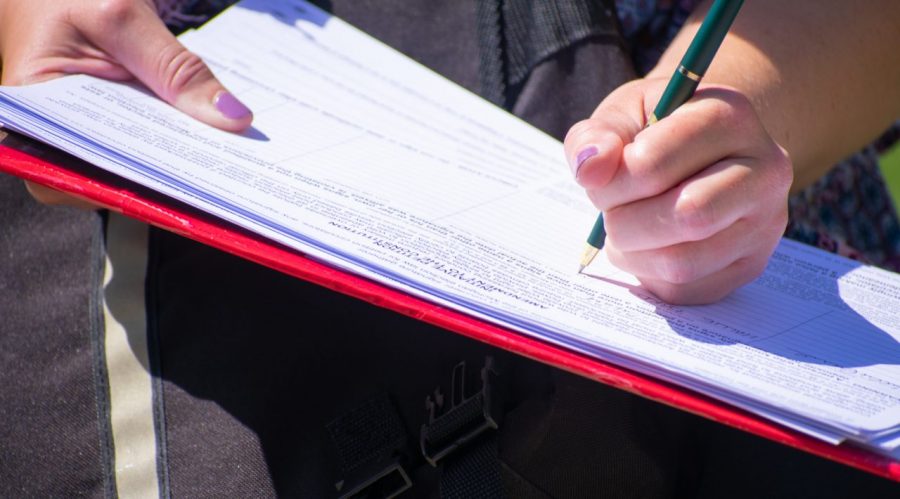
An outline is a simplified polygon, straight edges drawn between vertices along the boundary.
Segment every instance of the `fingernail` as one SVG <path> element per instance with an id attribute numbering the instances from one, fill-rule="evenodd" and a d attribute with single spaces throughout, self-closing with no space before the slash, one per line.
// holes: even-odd
<path id="1" fill-rule="evenodd" d="M 226 91 L 220 91 L 214 99 L 214 104 L 221 114 L 227 118 L 232 119 L 241 119 L 251 114 L 251 111 L 232 94 Z"/>
<path id="2" fill-rule="evenodd" d="M 598 153 L 598 148 L 594 144 L 583 149 L 576 155 L 574 169 L 573 173 L 577 179 L 578 174 L 581 167 L 587 160 L 597 155 Z"/>

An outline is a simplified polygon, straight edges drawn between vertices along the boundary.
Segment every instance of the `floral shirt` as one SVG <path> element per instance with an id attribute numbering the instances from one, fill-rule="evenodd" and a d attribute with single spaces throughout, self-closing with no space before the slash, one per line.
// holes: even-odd
<path id="1" fill-rule="evenodd" d="M 866 148 L 834 166 L 828 173 L 802 192 L 792 195 L 789 201 L 789 221 L 785 236 L 790 238 L 895 271 L 900 271 L 900 221 L 878 166 L 878 156 L 900 139 L 900 120 L 880 138 Z M 687 19 L 700 0 L 616 0 L 616 9 L 622 33 L 628 43 L 638 74 L 646 74 L 653 66 Z M 236 0 L 155 0 L 162 19 L 174 29 L 199 24 Z"/>

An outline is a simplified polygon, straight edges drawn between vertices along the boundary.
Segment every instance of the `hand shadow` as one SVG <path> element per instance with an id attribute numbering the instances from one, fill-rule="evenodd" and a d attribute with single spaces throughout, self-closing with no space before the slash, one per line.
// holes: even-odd
<path id="1" fill-rule="evenodd" d="M 240 134 L 238 134 L 249 139 L 262 142 L 269 142 L 270 138 L 265 134 L 254 126 L 252 126 Z"/>
<path id="2" fill-rule="evenodd" d="M 329 13 L 332 7 L 330 0 L 314 0 L 310 3 L 319 8 L 313 8 L 289 2 L 253 1 L 245 1 L 239 8 L 255 11 L 270 15 L 287 25 L 297 27 L 298 21 L 308 22 L 320 27 L 325 25 L 332 17 Z"/>
<path id="3" fill-rule="evenodd" d="M 878 296 L 871 291 L 859 291 L 858 285 L 866 280 L 865 275 L 874 271 L 856 262 L 847 262 L 841 270 L 827 277 L 822 270 L 811 271 L 799 266 L 773 260 L 763 276 L 714 304 L 695 306 L 676 306 L 663 302 L 639 286 L 628 286 L 632 293 L 654 307 L 656 314 L 665 319 L 672 331 L 697 343 L 726 346 L 741 344 L 772 355 L 798 362 L 844 368 L 857 368 L 881 364 L 900 365 L 900 333 L 887 329 L 898 322 L 887 301 L 877 306 L 867 303 Z"/>

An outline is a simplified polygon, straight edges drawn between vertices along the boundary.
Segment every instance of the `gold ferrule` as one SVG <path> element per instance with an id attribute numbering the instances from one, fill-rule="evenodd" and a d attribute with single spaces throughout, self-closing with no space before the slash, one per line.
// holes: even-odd
<path id="1" fill-rule="evenodd" d="M 699 83 L 702 79 L 702 75 L 699 75 L 691 71 L 682 65 L 678 66 L 678 72 L 684 76 L 694 81 Z"/>

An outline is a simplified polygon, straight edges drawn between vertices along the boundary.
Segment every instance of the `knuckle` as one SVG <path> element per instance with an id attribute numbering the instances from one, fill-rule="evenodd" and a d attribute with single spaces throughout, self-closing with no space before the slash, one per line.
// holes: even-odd
<path id="1" fill-rule="evenodd" d="M 730 116 L 736 119 L 744 120 L 757 114 L 753 105 L 746 95 L 738 91 L 733 91 L 726 94 L 728 96 L 724 99 L 728 104 Z"/>
<path id="2" fill-rule="evenodd" d="M 753 123 L 753 119 L 756 113 L 748 100 L 741 94 L 734 92 L 728 92 L 718 99 L 713 99 L 709 109 L 712 116 L 711 121 L 719 126 L 724 126 L 741 130 Z"/>
<path id="3" fill-rule="evenodd" d="M 102 0 L 97 5 L 96 15 L 102 26 L 110 27 L 115 26 L 125 25 L 130 18 L 135 14 L 135 2 L 132 0 Z"/>
<path id="4" fill-rule="evenodd" d="M 778 237 L 782 236 L 786 229 L 789 221 L 789 216 L 787 207 L 787 203 L 781 203 L 778 210 L 776 212 L 772 223 L 773 233 Z"/>
<path id="5" fill-rule="evenodd" d="M 184 48 L 180 43 L 173 41 L 158 54 L 158 61 L 157 70 L 158 80 L 162 85 L 164 96 L 167 100 L 172 100 L 193 81 L 208 69 L 200 57 Z"/>
<path id="6" fill-rule="evenodd" d="M 653 146 L 647 140 L 642 137 L 636 137 L 634 141 L 628 145 L 628 155 L 629 165 L 633 173 L 638 174 L 647 169 L 652 169 L 656 159 Z"/>
<path id="7" fill-rule="evenodd" d="M 568 131 L 564 140 L 567 144 L 578 139 L 591 131 L 595 127 L 590 119 L 585 119 L 574 124 Z"/>
<path id="8" fill-rule="evenodd" d="M 787 201 L 769 203 L 771 207 L 756 216 L 743 218 L 743 222 L 755 225 L 755 227 L 750 229 L 756 235 L 757 251 L 765 251 L 766 248 L 773 250 L 779 241 L 784 235 L 789 222 L 789 213 Z"/>
<path id="9" fill-rule="evenodd" d="M 731 94 L 724 94 L 722 97 L 710 100 L 708 110 L 710 123 L 727 124 L 731 124 L 740 123 L 745 116 L 742 112 L 738 103 L 741 100 L 731 96 Z"/>
<path id="10" fill-rule="evenodd" d="M 771 163 L 774 176 L 775 187 L 779 188 L 778 192 L 782 192 L 786 194 L 789 190 L 793 182 L 793 164 L 787 151 L 776 143 L 776 153 L 775 158 Z"/>
<path id="11" fill-rule="evenodd" d="M 787 200 L 794 181 L 794 174 L 793 165 L 787 153 L 773 141 L 774 154 L 765 156 L 759 161 L 757 170 L 758 174 L 758 185 L 755 190 L 758 194 L 760 202 L 756 204 L 760 209 L 760 213 L 787 212 Z"/>
<path id="12" fill-rule="evenodd" d="M 708 237 L 714 229 L 715 217 L 715 209 L 714 204 L 710 197 L 693 192 L 687 188 L 683 188 L 677 198 L 673 212 L 673 225 L 684 240 L 696 241 Z"/>
<path id="13" fill-rule="evenodd" d="M 790 182 L 776 183 L 767 187 L 771 194 L 764 199 L 758 198 L 760 202 L 755 205 L 759 207 L 757 219 L 765 221 L 765 226 L 770 228 L 766 233 L 770 232 L 782 235 L 784 230 L 787 225 L 789 217 L 789 203 L 788 198 Z"/>
<path id="14" fill-rule="evenodd" d="M 638 137 L 627 148 L 627 171 L 634 181 L 634 187 L 638 190 L 637 194 L 645 196 L 658 194 L 666 190 L 669 186 L 667 182 L 668 177 L 662 166 L 663 162 L 657 153 L 657 148 L 648 140 Z"/>
<path id="15" fill-rule="evenodd" d="M 696 280 L 699 276 L 698 269 L 695 263 L 688 253 L 679 250 L 676 246 L 658 250 L 656 268 L 659 280 L 670 285 L 682 285 L 690 283 Z"/>
<path id="16" fill-rule="evenodd" d="M 761 129 L 755 109 L 747 97 L 738 91 L 729 89 L 724 89 L 714 94 L 715 98 L 709 99 L 706 111 L 709 115 L 707 122 L 726 127 L 740 133 L 748 134 L 754 132 L 757 128 Z"/>

